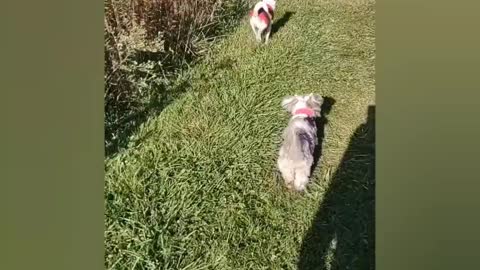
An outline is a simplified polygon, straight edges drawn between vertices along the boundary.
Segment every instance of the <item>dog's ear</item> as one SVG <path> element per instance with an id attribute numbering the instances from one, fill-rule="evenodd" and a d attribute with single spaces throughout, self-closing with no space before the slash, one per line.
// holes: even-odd
<path id="1" fill-rule="evenodd" d="M 298 100 L 296 96 L 286 96 L 282 101 L 281 106 L 286 110 L 290 112 L 292 111 L 293 107 L 297 102 Z"/>
<path id="2" fill-rule="evenodd" d="M 311 93 L 308 97 L 309 101 L 310 101 L 317 104 L 321 106 L 323 102 L 323 98 L 320 95 Z"/>
<path id="3" fill-rule="evenodd" d="M 307 96 L 307 105 L 319 114 L 321 113 L 321 107 L 323 103 L 323 98 L 319 95 L 311 93 L 311 94 Z"/>

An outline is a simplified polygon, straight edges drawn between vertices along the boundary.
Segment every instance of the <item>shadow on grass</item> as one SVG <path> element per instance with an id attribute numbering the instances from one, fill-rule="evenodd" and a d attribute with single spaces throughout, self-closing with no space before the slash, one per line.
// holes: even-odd
<path id="1" fill-rule="evenodd" d="M 337 170 L 333 176 L 332 181 L 313 221 L 311 227 L 305 236 L 301 247 L 298 265 L 299 270 L 321 269 L 356 270 L 369 270 L 375 268 L 374 261 L 375 256 L 374 249 L 374 241 L 375 173 L 375 107 L 371 105 L 368 109 L 368 117 L 366 122 L 357 128 Z"/>
<path id="2" fill-rule="evenodd" d="M 294 12 L 286 11 L 283 16 L 275 22 L 273 23 L 271 32 L 271 36 L 276 35 L 274 34 L 280 30 L 280 28 L 281 28 L 286 25 L 286 24 L 295 13 L 296 12 Z"/>
<path id="3" fill-rule="evenodd" d="M 311 175 L 313 175 L 313 173 L 318 165 L 318 163 L 322 154 L 322 150 L 324 135 L 325 126 L 327 125 L 328 121 L 327 116 L 331 110 L 332 106 L 334 105 L 335 101 L 333 98 L 329 97 L 323 97 L 324 100 L 321 107 L 321 117 L 315 119 L 316 124 L 317 128 L 317 133 L 318 143 L 314 151 L 314 160 L 313 164 L 311 168 Z"/>

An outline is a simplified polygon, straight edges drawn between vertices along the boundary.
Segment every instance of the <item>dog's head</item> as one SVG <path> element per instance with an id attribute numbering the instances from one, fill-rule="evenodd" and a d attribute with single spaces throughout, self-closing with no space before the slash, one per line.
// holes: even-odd
<path id="1" fill-rule="evenodd" d="M 323 98 L 320 96 L 312 93 L 312 94 L 301 96 L 302 95 L 288 96 L 283 99 L 281 104 L 283 108 L 289 112 L 293 115 L 302 114 L 306 114 L 307 116 L 314 117 L 320 116 L 322 103 L 323 103 Z"/>

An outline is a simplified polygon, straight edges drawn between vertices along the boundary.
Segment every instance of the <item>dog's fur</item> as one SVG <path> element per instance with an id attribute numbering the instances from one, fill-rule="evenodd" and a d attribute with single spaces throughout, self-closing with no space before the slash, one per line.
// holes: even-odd
<path id="1" fill-rule="evenodd" d="M 282 102 L 282 107 L 292 114 L 291 118 L 288 125 L 283 134 L 283 143 L 280 149 L 277 165 L 281 173 L 286 185 L 289 189 L 293 188 L 298 191 L 304 191 L 309 179 L 312 165 L 314 161 L 314 151 L 315 147 L 318 143 L 317 132 L 317 128 L 315 122 L 315 118 L 320 116 L 323 99 L 321 96 L 310 94 L 311 95 L 299 96 L 300 95 L 285 97 Z"/>
<path id="2" fill-rule="evenodd" d="M 257 42 L 262 42 L 264 36 L 265 44 L 268 43 L 270 36 L 274 14 L 276 7 L 276 0 L 262 0 L 255 5 L 253 9 L 250 13 L 250 24 L 253 31 L 255 35 Z"/>

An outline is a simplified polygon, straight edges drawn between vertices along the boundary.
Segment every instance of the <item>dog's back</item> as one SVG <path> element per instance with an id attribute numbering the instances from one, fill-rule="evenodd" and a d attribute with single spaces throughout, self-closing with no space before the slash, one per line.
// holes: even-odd
<path id="1" fill-rule="evenodd" d="M 258 11 L 258 19 L 265 24 L 268 25 L 271 23 L 271 19 L 270 18 L 269 13 L 262 8 Z"/>
<path id="2" fill-rule="evenodd" d="M 308 119 L 297 118 L 290 121 L 289 125 L 286 130 L 284 140 L 284 146 L 287 151 L 285 154 L 292 160 L 297 161 L 303 161 L 307 158 L 312 155 L 314 150 L 315 146 L 314 130 L 313 123 L 310 123 Z"/>
<path id="3" fill-rule="evenodd" d="M 260 1 L 255 5 L 253 9 L 250 13 L 251 20 L 255 23 L 256 27 L 259 28 L 264 29 L 271 24 L 271 20 L 273 19 L 273 10 L 271 6 L 262 1 Z"/>
<path id="4" fill-rule="evenodd" d="M 261 42 L 263 37 L 265 38 L 265 43 L 268 43 L 271 31 L 272 23 L 273 18 L 276 5 L 276 0 L 262 0 L 255 5 L 253 9 L 250 13 L 250 24 L 252 29 L 255 34 L 255 37 L 258 42 Z"/>
<path id="5" fill-rule="evenodd" d="M 297 118 L 293 118 L 290 122 L 284 133 L 284 141 L 279 153 L 278 166 L 286 183 L 290 188 L 292 185 L 298 190 L 303 190 L 307 184 L 310 174 L 310 170 L 313 163 L 313 155 L 316 144 L 316 128 L 313 119 Z"/>

